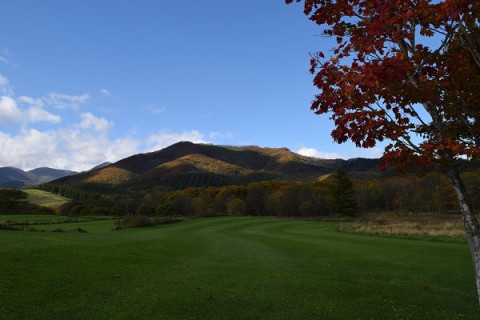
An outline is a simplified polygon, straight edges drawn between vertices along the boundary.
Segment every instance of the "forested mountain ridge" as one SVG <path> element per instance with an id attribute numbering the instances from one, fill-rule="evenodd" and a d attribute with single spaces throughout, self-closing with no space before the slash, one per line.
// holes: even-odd
<path id="1" fill-rule="evenodd" d="M 263 148 L 255 146 L 236 147 L 205 144 L 197 144 L 189 142 L 180 142 L 155 152 L 134 155 L 99 169 L 55 180 L 54 184 L 78 187 L 101 187 L 119 190 L 136 190 L 163 187 L 170 189 L 180 189 L 188 187 L 216 187 L 226 185 L 240 185 L 267 180 L 298 181 L 313 181 L 326 174 L 334 172 L 339 166 L 350 172 L 367 173 L 377 172 L 378 159 L 352 159 L 348 160 L 336 159 L 332 160 L 312 158 L 299 155 L 285 148 Z"/>

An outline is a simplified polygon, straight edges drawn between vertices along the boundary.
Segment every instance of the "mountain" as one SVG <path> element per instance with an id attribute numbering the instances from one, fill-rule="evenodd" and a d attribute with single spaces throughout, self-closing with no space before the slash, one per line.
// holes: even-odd
<path id="1" fill-rule="evenodd" d="M 20 188 L 26 185 L 34 184 L 36 177 L 35 175 L 14 167 L 0 167 L 0 187 L 7 188 Z"/>
<path id="2" fill-rule="evenodd" d="M 35 180 L 34 182 L 38 184 L 43 183 L 49 182 L 56 179 L 71 175 L 78 173 L 76 172 L 67 170 L 51 169 L 53 168 L 44 167 L 40 167 L 42 168 L 37 168 L 29 171 L 27 172 L 35 176 Z"/>
<path id="3" fill-rule="evenodd" d="M 326 174 L 332 173 L 339 167 L 344 167 L 347 171 L 360 172 L 375 172 L 379 160 L 375 159 L 328 160 L 306 157 L 296 154 L 285 148 L 262 148 L 254 146 L 237 147 L 229 146 L 219 146 L 207 144 L 196 144 L 189 142 L 180 142 L 161 150 L 149 153 L 134 155 L 99 169 L 55 180 L 54 184 L 86 188 L 122 190 L 136 190 L 163 187 L 169 189 L 181 189 L 191 186 L 202 187 L 238 184 L 238 185 L 265 180 L 308 181 L 313 181 Z"/>
<path id="4" fill-rule="evenodd" d="M 51 169 L 53 168 L 43 167 L 39 168 L 28 171 L 24 171 L 18 168 L 12 167 L 0 167 L 0 188 L 22 188 L 48 182 L 60 178 L 71 175 L 78 173 L 76 172 L 67 170 Z"/>

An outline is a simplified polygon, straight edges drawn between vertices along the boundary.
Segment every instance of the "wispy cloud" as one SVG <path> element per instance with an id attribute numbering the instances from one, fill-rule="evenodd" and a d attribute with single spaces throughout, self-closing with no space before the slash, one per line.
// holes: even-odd
<path id="1" fill-rule="evenodd" d="M 44 107 L 44 101 L 43 103 L 42 99 L 36 99 L 31 97 L 25 96 L 21 96 L 16 99 L 16 100 L 21 103 L 24 103 L 28 105 L 37 107 L 42 108 Z"/>
<path id="2" fill-rule="evenodd" d="M 10 51 L 4 48 L 0 50 L 0 63 L 6 65 L 10 65 L 10 59 L 11 55 Z"/>
<path id="3" fill-rule="evenodd" d="M 10 85 L 8 78 L 0 74 L 0 94 L 6 96 L 13 96 L 14 94 L 13 90 Z"/>
<path id="4" fill-rule="evenodd" d="M 69 95 L 61 93 L 50 93 L 42 99 L 48 104 L 58 109 L 66 109 L 79 110 L 80 106 L 88 102 L 90 95 L 86 93 L 81 95 Z"/>
<path id="5" fill-rule="evenodd" d="M 100 95 L 103 97 L 112 97 L 113 95 L 109 90 L 105 89 L 101 88 L 103 89 L 100 89 Z"/>

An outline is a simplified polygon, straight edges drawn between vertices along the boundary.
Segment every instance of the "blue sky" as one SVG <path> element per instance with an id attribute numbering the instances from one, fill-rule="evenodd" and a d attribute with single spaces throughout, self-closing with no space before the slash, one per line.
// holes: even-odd
<path id="1" fill-rule="evenodd" d="M 133 154 L 160 149 L 180 140 L 228 145 L 256 145 L 264 147 L 285 147 L 302 154 L 326 158 L 375 157 L 380 155 L 380 149 L 363 150 L 354 148 L 351 144 L 338 145 L 333 143 L 330 134 L 332 125 L 328 118 L 316 116 L 308 109 L 315 92 L 309 70 L 309 53 L 329 47 L 325 39 L 317 36 L 318 28 L 304 16 L 300 5 L 285 5 L 283 0 L 249 0 L 241 1 L 207 0 L 168 1 L 164 0 L 71 0 L 16 0 L 2 3 L 0 46 L 0 166 L 15 166 L 27 169 L 43 166 L 84 170 L 104 161 L 115 161 Z"/>

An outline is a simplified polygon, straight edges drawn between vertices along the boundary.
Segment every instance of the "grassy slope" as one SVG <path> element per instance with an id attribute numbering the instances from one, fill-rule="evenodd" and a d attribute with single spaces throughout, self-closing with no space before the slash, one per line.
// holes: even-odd
<path id="1" fill-rule="evenodd" d="M 48 192 L 40 190 L 34 189 L 25 189 L 21 191 L 25 191 L 28 195 L 28 201 L 41 206 L 49 207 L 54 208 L 66 203 L 71 200 L 64 197 Z"/>
<path id="2" fill-rule="evenodd" d="M 472 268 L 467 246 L 460 243 L 434 242 L 386 238 L 330 231 L 336 224 L 260 218 L 208 218 L 149 228 L 112 231 L 113 221 L 82 222 L 77 224 L 90 233 L 17 232 L 0 230 L 0 302 L 0 319 L 7 319 L 236 319 L 478 319 L 478 306 L 476 301 Z"/>

